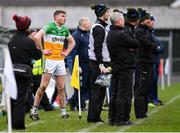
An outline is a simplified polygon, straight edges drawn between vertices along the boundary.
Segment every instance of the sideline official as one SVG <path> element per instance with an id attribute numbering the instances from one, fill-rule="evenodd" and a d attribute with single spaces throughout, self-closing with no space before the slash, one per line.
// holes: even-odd
<path id="1" fill-rule="evenodd" d="M 135 114 L 137 119 L 147 118 L 145 117 L 147 117 L 148 103 L 148 94 L 150 86 L 150 82 L 152 73 L 153 65 L 155 62 L 155 53 L 157 49 L 157 45 L 155 44 L 154 43 L 150 35 L 148 24 L 150 23 L 150 14 L 145 11 L 147 10 L 139 9 L 139 11 L 141 15 L 140 22 L 136 30 L 136 38 L 138 39 L 140 43 L 140 47 L 138 53 L 139 58 L 136 69 L 135 82 L 134 92 L 135 94 L 135 99 L 134 103 L 135 107 Z"/>
<path id="2" fill-rule="evenodd" d="M 108 66 L 109 66 L 110 61 L 109 54 L 106 43 L 107 32 L 106 27 L 108 24 L 105 22 L 108 21 L 110 14 L 109 9 L 110 8 L 103 4 L 99 4 L 97 5 L 93 5 L 92 4 L 91 9 L 94 10 L 97 17 L 97 21 L 96 22 L 92 27 L 90 33 L 89 52 L 88 50 L 89 59 L 90 79 L 90 90 L 91 92 L 89 102 L 88 114 L 87 121 L 90 122 L 103 122 L 101 118 L 100 119 L 101 112 L 106 90 L 106 87 L 103 87 L 94 83 L 96 79 L 101 73 L 105 73 L 109 72 Z"/>
<path id="3" fill-rule="evenodd" d="M 133 71 L 135 64 L 134 54 L 131 49 L 136 49 L 139 45 L 138 41 L 134 38 L 129 36 L 124 30 L 124 19 L 123 14 L 119 13 L 120 12 L 116 12 L 112 14 L 110 18 L 112 25 L 110 26 L 110 30 L 107 37 L 107 45 L 110 55 L 110 57 L 112 65 L 112 77 L 111 81 L 112 85 L 112 96 L 110 100 L 109 115 L 109 124 L 112 125 L 122 126 L 123 125 L 131 125 L 132 123 L 129 119 L 130 109 L 132 109 L 128 106 L 131 105 L 132 93 L 132 83 Z"/>

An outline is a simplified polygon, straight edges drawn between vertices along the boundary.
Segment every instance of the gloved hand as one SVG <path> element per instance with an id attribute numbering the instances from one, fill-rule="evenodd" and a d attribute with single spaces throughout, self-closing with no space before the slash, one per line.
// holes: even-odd
<path id="1" fill-rule="evenodd" d="M 100 72 L 105 74 L 106 73 L 110 72 L 108 68 L 105 67 L 104 64 L 99 64 L 99 66 Z"/>

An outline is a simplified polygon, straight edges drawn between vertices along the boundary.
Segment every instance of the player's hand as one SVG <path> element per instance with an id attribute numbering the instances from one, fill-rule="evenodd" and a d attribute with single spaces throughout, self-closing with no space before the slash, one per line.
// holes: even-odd
<path id="1" fill-rule="evenodd" d="M 66 51 L 62 51 L 61 54 L 61 56 L 66 57 L 68 56 L 68 53 Z"/>
<path id="2" fill-rule="evenodd" d="M 52 54 L 52 50 L 43 50 L 43 54 L 46 55 L 51 55 Z"/>

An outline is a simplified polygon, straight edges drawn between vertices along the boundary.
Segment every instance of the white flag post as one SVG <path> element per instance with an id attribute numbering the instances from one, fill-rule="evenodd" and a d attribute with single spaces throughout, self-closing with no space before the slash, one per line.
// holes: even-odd
<path id="1" fill-rule="evenodd" d="M 165 75 L 167 75 L 167 84 L 169 88 L 171 84 L 170 81 L 171 77 L 170 76 L 170 68 L 171 70 L 170 66 L 170 62 L 169 58 L 167 58 L 165 64 Z"/>
<path id="2" fill-rule="evenodd" d="M 81 110 L 81 104 L 80 93 L 80 89 L 78 89 L 78 97 L 79 109 L 79 119 L 83 118 L 82 117 Z"/>
<path id="3" fill-rule="evenodd" d="M 79 111 L 79 119 L 83 118 L 82 117 L 81 103 L 81 100 L 80 89 L 78 89 L 78 97 Z M 80 88 L 82 85 L 82 74 L 80 77 L 80 73 L 82 73 L 82 71 L 79 66 L 79 59 L 78 60 L 78 68 L 79 72 L 78 70 L 79 76 L 78 74 L 80 81 L 79 79 L 80 84 Z M 79 58 L 79 56 L 77 57 Z"/>
<path id="4" fill-rule="evenodd" d="M 18 98 L 17 97 L 17 87 L 15 78 L 13 70 L 12 63 L 9 51 L 8 52 L 8 48 L 4 48 L 4 55 L 5 59 L 4 72 L 3 71 L 4 77 L 4 87 L 6 94 L 7 106 L 8 122 L 8 132 L 12 132 L 12 125 L 11 121 L 12 123 L 11 112 L 11 104 L 10 97 L 14 99 Z"/>
<path id="5" fill-rule="evenodd" d="M 110 96 L 109 91 L 109 87 L 106 87 L 106 91 L 107 95 L 108 105 L 110 102 Z"/>

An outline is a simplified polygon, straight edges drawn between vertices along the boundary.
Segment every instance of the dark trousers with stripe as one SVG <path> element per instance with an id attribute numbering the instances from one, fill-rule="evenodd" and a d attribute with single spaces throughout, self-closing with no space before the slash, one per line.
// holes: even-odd
<path id="1" fill-rule="evenodd" d="M 134 90 L 135 102 L 134 100 L 135 112 L 136 118 L 142 118 L 146 117 L 146 114 L 148 110 L 148 97 L 149 91 L 151 80 L 153 65 L 154 64 L 145 64 L 139 63 L 138 65 L 137 63 L 135 78 L 135 85 Z"/>
<path id="2" fill-rule="evenodd" d="M 97 85 L 94 83 L 96 79 L 100 74 L 100 71 L 98 63 L 94 61 L 90 61 L 89 63 L 90 75 L 90 95 L 89 104 L 87 120 L 89 122 L 97 122 L 101 120 L 100 115 L 101 115 L 102 107 L 104 100 L 106 91 L 106 87 L 103 87 L 99 85 Z M 106 65 L 109 65 L 105 63 L 103 63 Z"/>

